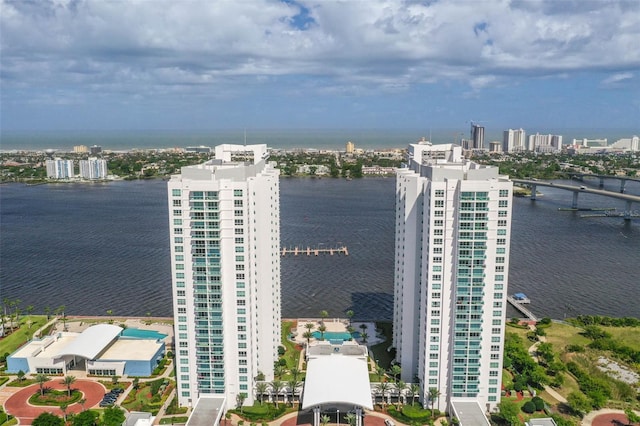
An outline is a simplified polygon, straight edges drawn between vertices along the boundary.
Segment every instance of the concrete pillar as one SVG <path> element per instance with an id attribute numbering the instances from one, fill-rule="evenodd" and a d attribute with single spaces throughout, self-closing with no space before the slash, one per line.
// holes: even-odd
<path id="1" fill-rule="evenodd" d="M 625 189 L 626 181 L 626 179 L 621 179 L 620 182 L 620 193 L 624 193 Z"/>
<path id="2" fill-rule="evenodd" d="M 578 205 L 578 197 L 579 193 L 576 191 L 574 191 L 573 194 L 573 198 L 572 207 L 573 209 L 577 209 Z"/>
<path id="3" fill-rule="evenodd" d="M 363 421 L 362 410 L 359 406 L 355 409 L 356 419 L 356 426 L 361 426 L 363 425 Z"/>
<path id="4" fill-rule="evenodd" d="M 624 213 L 624 220 L 631 220 L 632 204 L 631 200 L 626 202 L 626 207 Z"/>
<path id="5" fill-rule="evenodd" d="M 536 200 L 537 185 L 531 185 L 531 192 L 530 199 L 532 200 Z"/>

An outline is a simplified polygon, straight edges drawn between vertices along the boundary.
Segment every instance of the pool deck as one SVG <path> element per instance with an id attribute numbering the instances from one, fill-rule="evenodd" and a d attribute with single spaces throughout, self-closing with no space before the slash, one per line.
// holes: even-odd
<path id="1" fill-rule="evenodd" d="M 173 326 L 172 324 L 173 318 L 133 318 L 125 319 L 117 317 L 112 318 L 106 317 L 69 317 L 66 323 L 67 331 L 74 332 L 81 332 L 93 325 L 100 323 L 107 323 L 112 319 L 114 325 L 122 326 L 123 324 L 128 328 L 134 328 L 144 330 L 152 330 L 167 335 L 163 341 L 168 345 L 173 341 Z M 51 333 L 64 331 L 62 321 L 58 321 L 54 328 Z"/>
<path id="2" fill-rule="evenodd" d="M 315 326 L 310 330 L 311 332 L 318 331 L 318 327 L 322 324 L 322 319 L 305 318 L 297 319 L 297 328 L 291 330 L 294 335 L 294 341 L 299 344 L 303 345 L 307 340 L 303 337 L 307 329 L 305 325 L 309 323 Z M 356 332 L 361 333 L 364 331 L 360 328 L 362 324 L 366 325 L 365 331 L 369 337 L 367 339 L 367 346 L 374 345 L 383 341 L 382 338 L 377 337 L 376 333 L 375 322 L 366 322 L 352 321 L 352 326 Z M 349 325 L 349 319 L 331 318 L 333 319 L 325 319 L 324 324 L 326 328 L 325 332 L 341 332 L 346 333 Z M 362 338 L 357 338 L 358 343 L 362 343 Z M 311 338 L 310 342 L 316 341 L 319 339 Z"/>

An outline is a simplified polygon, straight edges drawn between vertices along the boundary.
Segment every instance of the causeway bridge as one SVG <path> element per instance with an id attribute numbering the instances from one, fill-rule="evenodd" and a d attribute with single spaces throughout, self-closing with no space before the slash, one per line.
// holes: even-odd
<path id="1" fill-rule="evenodd" d="M 619 192 L 624 194 L 625 186 L 627 181 L 640 182 L 640 178 L 636 178 L 625 176 L 604 175 L 585 173 L 571 172 L 567 172 L 566 175 L 572 179 L 576 178 L 581 181 L 583 181 L 587 178 L 595 178 L 599 179 L 599 188 L 603 188 L 605 179 L 615 179 L 620 181 L 620 187 Z"/>
<path id="2" fill-rule="evenodd" d="M 632 204 L 635 203 L 640 206 L 640 196 L 609 191 L 598 189 L 593 189 L 582 186 L 578 187 L 571 185 L 560 184 L 536 180 L 510 179 L 515 183 L 528 186 L 531 188 L 530 200 L 536 200 L 536 192 L 538 186 L 552 187 L 573 192 L 572 209 L 578 209 L 578 198 L 580 193 L 585 193 L 603 196 L 623 200 L 627 203 L 622 217 L 626 220 L 630 220 L 632 217 Z"/>

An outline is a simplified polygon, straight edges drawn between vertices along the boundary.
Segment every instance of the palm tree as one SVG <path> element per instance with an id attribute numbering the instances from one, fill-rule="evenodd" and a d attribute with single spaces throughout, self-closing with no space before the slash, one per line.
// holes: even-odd
<path id="1" fill-rule="evenodd" d="M 346 315 L 349 320 L 349 327 L 351 327 L 352 321 L 353 316 L 354 318 L 354 311 L 352 310 L 348 310 L 346 313 Z"/>
<path id="2" fill-rule="evenodd" d="M 305 327 L 308 331 L 310 331 L 316 326 L 312 323 L 307 323 L 306 322 Z"/>
<path id="3" fill-rule="evenodd" d="M 17 378 L 19 381 L 23 381 L 25 377 L 26 373 L 22 370 L 19 370 L 17 373 Z"/>
<path id="4" fill-rule="evenodd" d="M 400 380 L 396 383 L 396 389 L 398 393 L 398 411 L 403 403 L 404 396 L 404 392 L 407 390 L 408 386 L 407 385 L 404 381 Z"/>
<path id="5" fill-rule="evenodd" d="M 268 390 L 268 384 L 265 382 L 258 382 L 256 385 L 256 390 L 257 396 L 261 404 L 263 403 L 263 399 L 264 395 Z"/>
<path id="6" fill-rule="evenodd" d="M 47 382 L 51 380 L 47 375 L 40 373 L 38 373 L 35 378 L 37 383 L 39 384 L 41 397 L 43 394 L 44 396 L 44 384 Z"/>
<path id="7" fill-rule="evenodd" d="M 302 383 L 294 379 L 287 382 L 287 386 L 291 395 L 291 404 L 293 405 L 295 398 L 297 389 L 298 389 L 301 384 Z"/>
<path id="8" fill-rule="evenodd" d="M 382 406 L 384 412 L 386 402 L 385 397 L 389 389 L 389 383 L 387 382 L 381 382 L 376 385 L 375 390 L 376 392 L 381 394 L 382 398 Z"/>
<path id="9" fill-rule="evenodd" d="M 50 318 L 51 308 L 49 306 L 45 306 L 44 308 L 44 312 L 47 318 L 48 321 Z"/>
<path id="10" fill-rule="evenodd" d="M 71 386 L 76 380 L 77 379 L 73 376 L 65 376 L 61 383 L 65 385 L 67 388 L 68 392 L 68 396 L 71 397 Z"/>
<path id="11" fill-rule="evenodd" d="M 431 404 L 432 418 L 435 416 L 434 408 L 435 402 L 439 397 L 440 396 L 440 392 L 437 388 L 433 387 L 429 389 L 428 394 L 428 398 Z"/>
<path id="12" fill-rule="evenodd" d="M 327 311 L 325 310 L 321 310 L 323 311 L 320 311 L 321 320 L 321 324 L 324 325 L 324 321 L 329 315 Z"/>
<path id="13" fill-rule="evenodd" d="M 330 417 L 327 415 L 323 415 L 320 420 L 321 426 L 327 426 L 330 421 Z"/>
<path id="14" fill-rule="evenodd" d="M 290 369 L 290 374 L 292 375 L 293 379 L 293 380 L 297 380 L 300 374 L 300 370 L 298 368 L 294 367 Z M 296 364 L 297 366 L 297 363 Z"/>
<path id="15" fill-rule="evenodd" d="M 279 378 L 284 374 L 285 370 L 285 368 L 279 364 L 274 367 L 274 375 Z"/>
<path id="16" fill-rule="evenodd" d="M 385 373 L 385 369 L 381 366 L 380 365 L 376 365 L 376 374 L 378 375 L 379 381 L 382 381 L 382 378 Z"/>
<path id="17" fill-rule="evenodd" d="M 310 331 L 307 331 L 303 333 L 303 337 L 307 339 L 307 343 L 309 346 L 310 340 L 310 338 L 314 337 Z"/>
<path id="18" fill-rule="evenodd" d="M 28 305 L 25 309 L 25 311 L 28 316 L 30 316 L 35 308 L 34 305 Z"/>
<path id="19" fill-rule="evenodd" d="M 324 333 L 326 330 L 326 326 L 323 324 L 318 327 L 318 330 L 321 334 L 321 339 L 319 340 L 324 340 Z"/>
<path id="20" fill-rule="evenodd" d="M 349 426 L 355 426 L 356 422 L 356 415 L 353 413 L 349 412 L 349 413 L 345 415 L 345 419 L 347 422 Z"/>
<path id="21" fill-rule="evenodd" d="M 237 406 L 240 410 L 241 414 L 243 412 L 243 408 L 242 408 L 247 395 L 244 393 L 240 393 L 236 395 L 236 400 Z"/>
<path id="22" fill-rule="evenodd" d="M 402 371 L 401 366 L 397 364 L 394 364 L 391 368 L 391 373 L 394 377 L 394 380 L 397 384 L 399 377 L 397 376 L 400 376 Z"/>
<path id="23" fill-rule="evenodd" d="M 68 407 L 68 403 L 64 402 L 62 403 L 61 403 L 59 407 L 63 414 L 63 419 L 66 424 L 67 419 L 66 416 L 66 411 Z"/>
<path id="24" fill-rule="evenodd" d="M 367 343 L 367 340 L 369 336 L 368 335 L 366 332 L 362 332 L 364 333 L 361 333 L 362 342 L 365 344 Z"/>
<path id="25" fill-rule="evenodd" d="M 87 402 L 86 398 L 83 398 L 78 401 L 78 402 L 81 406 L 82 407 L 82 411 L 86 410 L 85 409 L 85 406 L 83 405 Z"/>
<path id="26" fill-rule="evenodd" d="M 416 404 L 415 403 L 415 397 L 419 394 L 420 390 L 420 386 L 418 384 L 414 383 L 409 386 L 412 401 L 412 405 Z"/>
<path id="27" fill-rule="evenodd" d="M 367 325 L 363 323 L 361 324 L 360 324 L 359 328 L 361 329 L 363 333 L 366 332 L 367 328 Z"/>
<path id="28" fill-rule="evenodd" d="M 275 380 L 270 383 L 272 394 L 274 395 L 275 399 L 274 398 L 276 408 L 278 408 L 278 396 L 282 390 L 283 390 L 284 386 L 282 382 L 277 380 Z"/>

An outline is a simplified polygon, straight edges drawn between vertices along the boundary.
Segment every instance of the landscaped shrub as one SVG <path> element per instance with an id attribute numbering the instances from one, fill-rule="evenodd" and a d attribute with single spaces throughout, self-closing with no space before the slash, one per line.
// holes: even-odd
<path id="1" fill-rule="evenodd" d="M 536 411 L 536 407 L 533 401 L 527 401 L 522 407 L 522 411 L 523 411 L 526 413 L 531 414 L 535 412 Z"/>
<path id="2" fill-rule="evenodd" d="M 544 404 L 545 406 L 544 400 L 542 400 L 542 398 L 535 396 L 537 397 L 532 398 L 532 402 L 534 403 L 536 411 L 540 411 L 544 409 Z"/>
<path id="3" fill-rule="evenodd" d="M 158 392 L 163 383 L 164 380 L 162 379 L 157 379 L 159 380 L 155 380 L 150 383 L 150 391 L 151 395 L 156 395 Z"/>

